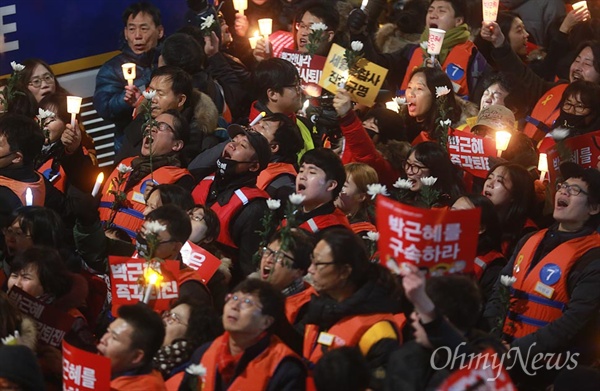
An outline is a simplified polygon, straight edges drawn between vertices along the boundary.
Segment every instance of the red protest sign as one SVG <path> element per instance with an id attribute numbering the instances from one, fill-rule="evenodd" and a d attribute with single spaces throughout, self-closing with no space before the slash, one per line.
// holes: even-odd
<path id="1" fill-rule="evenodd" d="M 472 271 L 477 246 L 480 217 L 480 209 L 465 210 L 435 209 L 423 209 L 403 204 L 382 196 L 378 196 L 376 202 L 377 229 L 380 235 L 378 245 L 383 265 L 390 258 L 398 263 L 407 262 L 414 264 L 419 267 L 427 267 L 432 275 L 460 272 L 468 272 Z"/>
<path id="2" fill-rule="evenodd" d="M 323 72 L 323 68 L 325 64 L 326 57 L 315 55 L 304 54 L 287 49 L 283 49 L 279 57 L 292 63 L 297 68 L 303 88 L 306 94 L 313 97 L 317 97 L 321 95 L 322 88 L 318 85 L 320 79 Z"/>
<path id="3" fill-rule="evenodd" d="M 574 137 L 568 138 L 563 141 L 565 147 L 571 151 L 571 157 L 570 161 L 574 162 L 585 168 L 596 167 L 600 157 L 600 131 L 597 131 Z M 547 156 L 548 160 L 549 178 L 551 182 L 557 179 L 559 172 L 559 168 L 561 161 L 558 149 L 558 145 L 555 145 L 547 151 Z"/>
<path id="4" fill-rule="evenodd" d="M 450 131 L 448 137 L 448 143 L 447 148 L 452 162 L 478 178 L 486 178 L 488 172 L 490 168 L 489 161 L 489 156 L 496 156 L 496 148 L 494 140 L 466 132 L 458 131 Z"/>
<path id="5" fill-rule="evenodd" d="M 62 349 L 63 363 L 63 390 L 68 391 L 101 390 L 110 390 L 111 363 L 109 358 L 88 352 L 77 348 L 63 341 Z"/>
<path id="6" fill-rule="evenodd" d="M 8 293 L 8 297 L 23 314 L 29 316 L 35 321 L 38 333 L 38 341 L 57 348 L 60 348 L 65 335 L 70 331 L 75 318 L 62 310 L 57 308 L 52 304 L 47 304 L 28 294 L 18 287 L 14 286 Z"/>
<path id="7" fill-rule="evenodd" d="M 212 277 L 218 269 L 221 264 L 221 260 L 203 248 L 191 242 L 187 241 L 181 249 L 180 252 L 184 263 L 191 268 L 197 271 L 197 273 L 201 278 L 204 283 L 207 283 Z"/>
<path id="8" fill-rule="evenodd" d="M 490 348 L 483 352 L 474 355 L 470 354 L 471 359 L 465 364 L 461 364 L 460 368 L 452 373 L 436 391 L 457 391 L 481 389 L 499 391 L 515 391 L 516 389 L 509 375 L 502 365 L 497 365 L 502 362 L 504 358 L 498 357 L 498 353 Z"/>
<path id="9" fill-rule="evenodd" d="M 121 305 L 134 304 L 142 300 L 145 292 L 143 284 L 140 283 L 146 269 L 148 267 L 145 259 L 139 258 L 109 256 L 111 282 L 112 304 L 112 313 L 116 314 L 118 309 Z M 169 309 L 169 304 L 172 299 L 179 298 L 178 289 L 179 261 L 168 260 L 161 263 L 162 280 L 158 289 L 153 288 L 148 305 L 158 312 Z"/>

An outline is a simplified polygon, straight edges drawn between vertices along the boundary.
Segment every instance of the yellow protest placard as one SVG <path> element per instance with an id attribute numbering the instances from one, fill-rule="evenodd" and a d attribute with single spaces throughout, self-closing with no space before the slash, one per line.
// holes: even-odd
<path id="1" fill-rule="evenodd" d="M 368 106 L 372 106 L 387 74 L 388 70 L 378 65 L 363 59 L 360 60 L 354 68 L 349 71 L 344 54 L 346 49 L 334 43 L 327 57 L 319 85 L 332 93 L 336 93 L 337 89 L 341 87 L 345 88 L 352 96 L 354 101 Z"/>

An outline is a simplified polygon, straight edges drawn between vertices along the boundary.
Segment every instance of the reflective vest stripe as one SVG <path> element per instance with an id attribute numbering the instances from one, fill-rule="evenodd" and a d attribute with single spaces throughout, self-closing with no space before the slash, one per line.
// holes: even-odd
<path id="1" fill-rule="evenodd" d="M 539 296 L 530 294 L 526 292 L 519 290 L 512 289 L 513 295 L 518 298 L 523 298 L 535 303 L 544 305 L 556 308 L 562 311 L 566 307 L 564 303 Z"/>
<path id="2" fill-rule="evenodd" d="M 318 226 L 317 225 L 314 220 L 314 219 L 310 218 L 312 219 L 307 220 L 307 222 L 306 222 L 312 231 L 313 233 L 317 233 L 319 230 Z"/>
<path id="3" fill-rule="evenodd" d="M 243 205 L 246 205 L 249 201 L 249 200 L 244 194 L 242 190 L 238 189 L 233 193 L 235 193 L 237 197 L 241 200 Z"/>

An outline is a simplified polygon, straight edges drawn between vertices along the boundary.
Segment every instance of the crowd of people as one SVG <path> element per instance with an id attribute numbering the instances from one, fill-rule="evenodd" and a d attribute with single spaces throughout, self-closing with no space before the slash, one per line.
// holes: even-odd
<path id="1" fill-rule="evenodd" d="M 115 124 L 115 162 L 109 170 L 99 168 L 94 143 L 78 117 L 73 121 L 67 109 L 67 94 L 49 64 L 38 58 L 12 63 L 13 73 L 0 84 L 0 220 L 3 237 L 0 256 L 0 389 L 59 390 L 65 380 L 61 342 L 110 360 L 110 390 L 367 390 L 494 389 L 502 378 L 518 390 L 593 390 L 600 377 L 600 161 L 600 84 L 600 32 L 595 4 L 574 7 L 557 0 L 501 1 L 497 21 L 482 21 L 480 1 L 456 0 L 357 1 L 353 0 L 250 0 L 243 13 L 230 1 L 188 0 L 187 24 L 175 32 L 164 31 L 160 10 L 150 2 L 132 3 L 122 13 L 124 43 L 121 52 L 98 70 L 92 106 L 102 118 Z M 471 273 L 430 276 L 422 266 L 399 261 L 396 269 L 380 259 L 377 242 L 376 187 L 380 193 L 412 207 L 456 210 L 479 209 L 478 236 L 467 239 L 477 247 Z M 283 52 L 326 57 L 334 43 L 349 50 L 360 40 L 360 56 L 389 70 L 372 107 L 357 103 L 352 90 L 344 85 L 315 94 Z M 512 134 L 508 147 L 485 157 L 484 175 L 468 169 L 449 154 L 449 134 L 494 140 L 499 130 Z M 161 308 L 144 271 L 126 302 L 121 301 L 127 287 L 115 281 L 122 265 L 141 264 L 147 270 L 173 276 L 176 295 Z M 439 55 L 430 57 L 424 44 L 433 28 L 446 31 Z M 261 18 L 272 18 L 273 33 L 249 44 Z M 481 367 L 478 357 L 489 352 L 497 357 L 492 376 Z M 23 308 L 23 299 L 57 315 L 49 318 Z M 125 79 L 121 67 L 134 62 L 137 76 L 131 85 Z M 537 162 L 550 155 L 551 176 Z M 385 107 L 389 95 L 396 96 L 397 110 Z M 451 388 L 460 377 L 464 388 Z M 64 332 L 49 335 L 46 327 Z"/>

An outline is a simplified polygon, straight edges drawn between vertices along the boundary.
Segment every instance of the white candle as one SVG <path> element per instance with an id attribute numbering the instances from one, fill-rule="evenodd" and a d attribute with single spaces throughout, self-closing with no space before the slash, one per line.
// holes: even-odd
<path id="1" fill-rule="evenodd" d="M 98 194 L 100 187 L 101 186 L 104 179 L 104 174 L 101 172 L 97 177 L 94 187 L 91 194 L 94 197 Z"/>
<path id="2" fill-rule="evenodd" d="M 79 113 L 82 100 L 82 98 L 81 97 L 73 96 L 67 96 L 67 112 L 71 114 L 71 125 L 74 129 L 76 116 Z"/>
<path id="3" fill-rule="evenodd" d="M 250 37 L 248 38 L 251 49 L 255 49 L 257 45 L 257 43 L 260 37 L 258 31 L 256 31 L 253 37 Z"/>
<path id="4" fill-rule="evenodd" d="M 543 153 L 540 153 L 539 158 L 538 165 L 538 169 L 540 172 L 540 181 L 543 182 L 545 178 L 545 176 L 548 171 L 548 165 L 547 154 Z"/>
<path id="5" fill-rule="evenodd" d="M 33 196 L 31 188 L 28 187 L 26 190 L 25 201 L 26 199 L 26 206 L 32 206 L 33 204 Z"/>
<path id="6" fill-rule="evenodd" d="M 509 142 L 512 136 L 510 132 L 506 131 L 497 131 L 496 134 L 496 142 L 497 156 L 500 157 L 503 151 L 505 151 L 508 147 Z"/>
<path id="7" fill-rule="evenodd" d="M 136 77 L 136 64 L 134 63 L 126 63 L 122 65 L 123 74 L 126 81 L 127 80 L 129 86 L 133 86 L 133 82 Z"/>
<path id="8" fill-rule="evenodd" d="M 265 41 L 265 53 L 270 53 L 269 42 L 269 36 L 272 32 L 272 19 L 270 18 L 264 18 L 258 20 L 260 34 L 264 37 Z"/>
<path id="9" fill-rule="evenodd" d="M 233 0 L 234 8 L 236 10 L 243 15 L 244 15 L 244 11 L 248 8 L 248 4 L 247 0 Z"/>
<path id="10" fill-rule="evenodd" d="M 264 111 L 260 113 L 250 122 L 249 127 L 251 127 L 257 124 L 260 120 L 266 116 L 266 111 L 265 113 Z"/>
<path id="11" fill-rule="evenodd" d="M 365 10 L 368 4 L 368 1 L 370 0 L 363 0 L 360 8 L 363 12 Z"/>
<path id="12" fill-rule="evenodd" d="M 158 275 L 157 273 L 153 271 L 149 271 L 148 274 L 147 283 L 143 300 L 143 302 L 147 304 L 149 301 L 152 289 L 153 286 L 157 283 L 158 279 Z"/>

